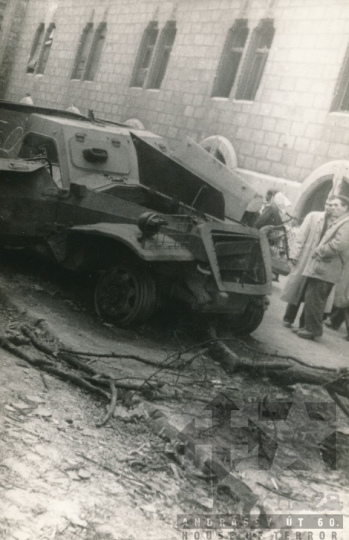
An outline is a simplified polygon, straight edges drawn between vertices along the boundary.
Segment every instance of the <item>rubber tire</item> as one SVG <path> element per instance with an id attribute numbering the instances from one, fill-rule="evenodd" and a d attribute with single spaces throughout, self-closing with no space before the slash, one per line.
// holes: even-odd
<path id="1" fill-rule="evenodd" d="M 226 317 L 222 316 L 220 319 L 221 321 L 221 325 L 226 327 L 235 334 L 240 335 L 248 335 L 257 329 L 263 320 L 264 312 L 263 306 L 250 302 L 247 306 L 245 312 L 241 314 Z"/>
<path id="2" fill-rule="evenodd" d="M 140 324 L 148 320 L 153 314 L 157 304 L 156 284 L 153 278 L 146 269 L 137 262 L 126 260 L 116 264 L 111 268 L 103 272 L 95 288 L 94 301 L 95 309 L 99 317 L 118 326 L 124 327 Z M 112 300 L 119 288 L 120 291 L 119 308 Z M 127 282 L 129 286 L 128 291 L 120 289 L 120 280 Z M 126 299 L 123 298 L 126 292 Z"/>

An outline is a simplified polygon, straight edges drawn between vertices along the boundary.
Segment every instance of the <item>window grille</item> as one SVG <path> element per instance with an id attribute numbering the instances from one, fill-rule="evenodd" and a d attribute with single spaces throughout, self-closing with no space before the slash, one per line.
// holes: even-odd
<path id="1" fill-rule="evenodd" d="M 85 27 L 81 35 L 81 38 L 78 47 L 75 60 L 72 74 L 71 79 L 81 79 L 83 74 L 86 67 L 89 54 L 91 47 L 93 36 L 93 23 L 89 22 Z"/>
<path id="2" fill-rule="evenodd" d="M 212 93 L 212 97 L 229 97 L 235 81 L 248 35 L 247 19 L 238 19 L 230 29 L 229 29 L 218 68 L 216 77 Z"/>
<path id="3" fill-rule="evenodd" d="M 148 25 L 144 32 L 139 49 L 137 57 L 131 82 L 131 86 L 138 87 L 143 87 L 146 77 L 148 73 L 152 58 L 156 41 L 158 36 L 158 25 L 157 21 L 151 21 Z"/>
<path id="4" fill-rule="evenodd" d="M 97 72 L 102 54 L 107 32 L 107 22 L 101 22 L 95 32 L 87 62 L 86 68 L 84 76 L 83 75 L 84 80 L 94 80 L 95 76 Z"/>
<path id="5" fill-rule="evenodd" d="M 168 21 L 160 34 L 159 42 L 156 48 L 154 61 L 150 71 L 149 79 L 147 83 L 147 88 L 158 89 L 160 88 L 167 69 L 177 30 L 175 21 Z"/>
<path id="6" fill-rule="evenodd" d="M 55 24 L 51 23 L 48 28 L 45 35 L 44 41 L 39 60 L 38 61 L 38 65 L 36 73 L 43 74 L 45 71 L 49 56 L 53 41 L 54 37 L 55 29 Z"/>
<path id="7" fill-rule="evenodd" d="M 237 90 L 236 99 L 247 100 L 254 100 L 261 81 L 269 53 L 273 40 L 275 32 L 272 19 L 263 19 L 255 29 L 253 33 L 248 53 L 246 59 L 240 83 Z"/>

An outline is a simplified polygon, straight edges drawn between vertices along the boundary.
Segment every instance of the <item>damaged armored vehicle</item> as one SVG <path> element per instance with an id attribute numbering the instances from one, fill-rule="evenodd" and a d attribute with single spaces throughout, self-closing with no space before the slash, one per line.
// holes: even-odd
<path id="1" fill-rule="evenodd" d="M 243 180 L 190 139 L 173 154 L 164 139 L 144 130 L 136 130 L 126 126 L 65 111 L 4 102 L 0 102 L 0 127 L 2 134 L 0 153 L 0 244 L 6 246 L 29 248 L 49 257 L 65 268 L 100 274 L 95 291 L 95 308 L 100 317 L 121 326 L 145 322 L 162 303 L 176 299 L 186 304 L 192 311 L 223 316 L 235 332 L 251 333 L 261 322 L 271 288 L 270 252 L 267 240 L 256 230 L 241 223 L 246 212 L 253 211 L 259 197 Z"/>

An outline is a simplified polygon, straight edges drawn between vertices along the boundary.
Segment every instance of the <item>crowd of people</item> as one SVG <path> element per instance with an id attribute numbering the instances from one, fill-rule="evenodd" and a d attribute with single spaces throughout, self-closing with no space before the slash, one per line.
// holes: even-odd
<path id="1" fill-rule="evenodd" d="M 349 197 L 341 194 L 328 197 L 324 212 L 310 212 L 304 220 L 291 249 L 289 258 L 292 265 L 292 269 L 288 277 L 281 298 L 288 304 L 283 318 L 283 325 L 291 329 L 300 309 L 301 304 L 305 304 L 299 320 L 299 327 L 291 330 L 300 338 L 312 340 L 319 337 L 323 334 L 323 326 L 324 314 L 329 308 L 329 304 L 333 306 L 332 314 L 325 323 L 337 329 L 345 319 L 347 330 L 349 337 Z"/>

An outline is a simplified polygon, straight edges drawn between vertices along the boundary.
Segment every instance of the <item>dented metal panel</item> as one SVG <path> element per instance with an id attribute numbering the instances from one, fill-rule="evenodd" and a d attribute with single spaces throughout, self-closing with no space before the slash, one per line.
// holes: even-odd
<path id="1" fill-rule="evenodd" d="M 98 236 L 102 236 L 114 239 L 126 245 L 142 259 L 146 261 L 190 261 L 194 260 L 194 256 L 192 252 L 180 245 L 168 235 L 164 234 L 162 235 L 158 245 L 156 245 L 156 239 L 149 239 L 144 245 L 140 241 L 141 234 L 137 225 L 127 224 L 98 223 L 93 225 L 77 226 L 71 228 L 71 232 L 78 232 L 84 234 L 94 234 Z"/>
<path id="2" fill-rule="evenodd" d="M 249 204 L 256 196 L 259 197 L 255 190 L 251 187 L 237 174 L 228 168 L 191 139 L 187 138 L 185 142 L 172 154 L 172 158 L 178 161 L 197 174 L 209 184 L 222 192 L 225 200 L 225 216 L 230 219 L 240 221 Z"/>
<path id="3" fill-rule="evenodd" d="M 143 140 L 131 132 L 132 139 L 137 152 L 139 168 L 139 177 L 141 184 L 165 194 L 194 208 L 200 212 L 209 214 L 219 219 L 224 219 L 225 213 L 225 204 L 223 195 L 218 189 L 202 178 L 195 172 L 173 158 L 173 156 L 163 152 L 153 145 Z"/>

